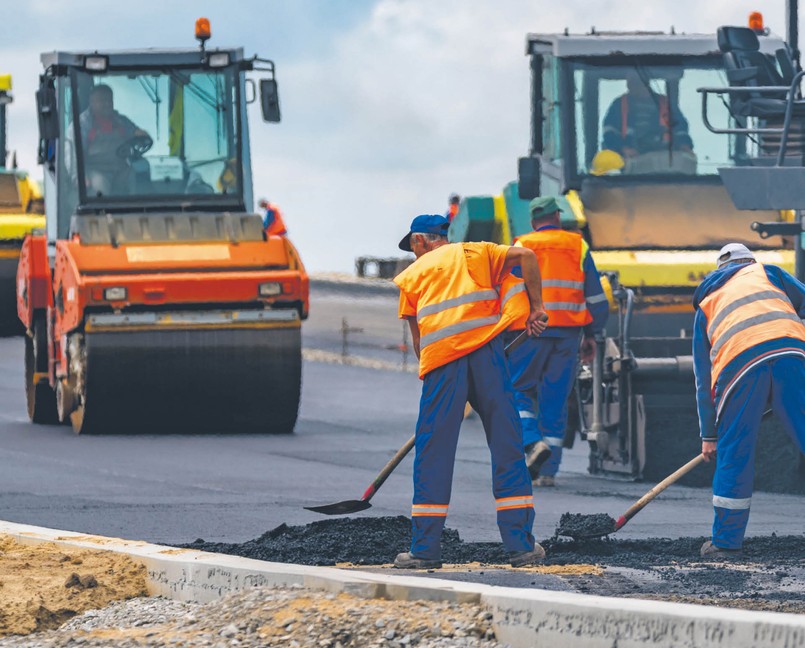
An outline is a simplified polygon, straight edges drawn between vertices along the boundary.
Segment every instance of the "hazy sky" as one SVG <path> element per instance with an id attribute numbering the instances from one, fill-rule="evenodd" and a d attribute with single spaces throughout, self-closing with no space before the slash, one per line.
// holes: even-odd
<path id="1" fill-rule="evenodd" d="M 283 121 L 278 125 L 262 123 L 254 105 L 251 135 L 256 197 L 266 196 L 281 206 L 291 235 L 310 271 L 351 271 L 356 255 L 399 255 L 396 245 L 414 214 L 445 211 L 448 193 L 495 194 L 516 175 L 516 159 L 528 151 L 529 75 L 524 49 L 526 32 L 609 30 L 639 29 L 712 33 L 720 24 L 744 24 L 749 11 L 761 10 L 773 31 L 784 36 L 784 0 L 654 0 L 637 3 L 633 0 L 358 0 L 141 0 L 134 2 L 87 0 L 21 0 L 0 20 L 0 71 L 13 74 L 15 101 L 9 112 L 9 148 L 17 151 L 20 166 L 42 175 L 35 163 L 36 121 L 33 98 L 40 70 L 39 53 L 50 50 L 194 46 L 193 27 L 196 16 L 206 15 L 212 24 L 212 46 L 244 46 L 247 55 L 256 53 L 276 61 Z"/>

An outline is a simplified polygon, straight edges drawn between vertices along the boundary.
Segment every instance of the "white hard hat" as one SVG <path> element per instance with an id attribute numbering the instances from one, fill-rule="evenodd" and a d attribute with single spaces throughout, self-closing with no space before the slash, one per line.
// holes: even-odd
<path id="1" fill-rule="evenodd" d="M 740 260 L 755 260 L 754 254 L 744 245 L 739 243 L 731 243 L 724 246 L 720 251 L 717 260 L 717 267 L 720 268 L 728 263 Z"/>

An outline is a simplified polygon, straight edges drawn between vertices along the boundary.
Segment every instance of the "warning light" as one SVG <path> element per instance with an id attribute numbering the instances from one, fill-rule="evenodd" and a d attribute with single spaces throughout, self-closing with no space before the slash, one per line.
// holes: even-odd
<path id="1" fill-rule="evenodd" d="M 764 25 L 763 16 L 761 12 L 756 11 L 751 13 L 748 18 L 748 27 L 754 31 L 758 33 L 764 33 Z"/>
<path id="2" fill-rule="evenodd" d="M 211 37 L 211 31 L 209 19 L 205 17 L 201 17 L 196 20 L 195 27 L 195 36 L 202 44 Z"/>

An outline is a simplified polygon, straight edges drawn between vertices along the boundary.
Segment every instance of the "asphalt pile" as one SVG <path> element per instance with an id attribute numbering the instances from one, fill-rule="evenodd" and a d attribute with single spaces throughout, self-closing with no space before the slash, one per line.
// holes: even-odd
<path id="1" fill-rule="evenodd" d="M 209 543 L 199 539 L 182 547 L 191 549 L 230 554 L 267 561 L 326 566 L 347 563 L 358 565 L 381 565 L 391 563 L 397 554 L 411 548 L 411 520 L 403 516 L 391 517 L 333 518 L 301 526 L 290 526 L 283 524 L 253 540 L 242 543 Z M 458 564 L 476 562 L 496 564 L 508 562 L 508 555 L 500 543 L 465 543 L 454 529 L 445 529 L 442 538 L 442 557 L 445 562 Z"/>
<path id="2" fill-rule="evenodd" d="M 661 538 L 638 540 L 614 537 L 572 539 L 557 535 L 540 541 L 546 551 L 545 565 L 560 567 L 595 565 L 601 567 L 595 573 L 585 570 L 538 578 L 506 567 L 508 556 L 501 543 L 465 543 L 455 529 L 444 529 L 442 540 L 442 559 L 445 564 L 460 567 L 418 574 L 520 587 L 548 587 L 593 594 L 646 598 L 788 612 L 805 613 L 805 536 L 773 536 L 751 538 L 746 541 L 743 553 L 737 560 L 722 562 L 703 562 L 698 553 L 705 537 Z M 384 517 L 333 518 L 302 526 L 282 525 L 253 540 L 243 543 L 209 543 L 200 539 L 183 547 L 269 561 L 328 566 L 353 564 L 375 571 L 387 570 L 396 553 L 409 549 L 411 536 L 410 520 L 404 516 Z M 614 523 L 609 516 L 567 516 L 564 522 L 595 530 Z"/>

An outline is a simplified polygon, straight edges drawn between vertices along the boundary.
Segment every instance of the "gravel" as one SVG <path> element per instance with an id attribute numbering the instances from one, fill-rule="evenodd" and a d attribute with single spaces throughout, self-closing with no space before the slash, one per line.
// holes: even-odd
<path id="1" fill-rule="evenodd" d="M 106 608 L 82 614 L 57 629 L 34 635 L 0 638 L 0 647 L 53 648 L 71 646 L 113 646 L 120 648 L 147 646 L 184 646 L 226 648 L 237 646 L 244 648 L 269 646 L 325 648 L 449 648 L 505 648 L 494 639 L 491 613 L 476 605 L 423 601 L 396 601 L 359 599 L 345 594 L 331 594 L 292 587 L 279 589 L 255 589 L 230 595 L 209 604 L 186 603 L 160 598 L 139 598 L 116 603 Z"/>

